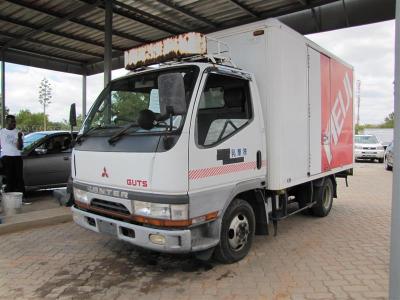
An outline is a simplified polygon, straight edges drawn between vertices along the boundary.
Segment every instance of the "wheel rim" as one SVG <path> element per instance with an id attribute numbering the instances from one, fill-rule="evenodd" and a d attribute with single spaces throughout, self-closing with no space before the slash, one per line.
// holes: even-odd
<path id="1" fill-rule="evenodd" d="M 330 204 L 331 202 L 332 196 L 331 189 L 330 185 L 326 185 L 324 190 L 323 199 L 323 205 L 325 209 L 329 209 Z"/>
<path id="2" fill-rule="evenodd" d="M 247 218 L 244 214 L 240 213 L 239 212 L 232 220 L 229 227 L 228 232 L 228 239 L 230 248 L 235 251 L 239 251 L 247 244 L 248 238 L 250 232 L 249 228 L 249 223 Z"/>

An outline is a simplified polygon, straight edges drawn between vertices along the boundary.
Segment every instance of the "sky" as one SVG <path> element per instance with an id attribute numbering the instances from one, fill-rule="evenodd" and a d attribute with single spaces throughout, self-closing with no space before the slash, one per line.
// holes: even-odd
<path id="1" fill-rule="evenodd" d="M 383 122 L 385 117 L 394 110 L 393 81 L 394 83 L 394 50 L 395 20 L 379 23 L 311 35 L 307 37 L 353 66 L 355 75 L 354 82 L 361 80 L 360 93 L 360 124 L 378 124 Z M 355 115 L 356 119 L 357 107 L 357 92 L 355 86 Z"/>
<path id="2" fill-rule="evenodd" d="M 388 114 L 393 111 L 394 52 L 394 34 L 395 24 L 393 20 L 379 23 L 327 32 L 309 35 L 307 37 L 355 67 L 355 80 L 361 80 L 361 88 L 360 123 L 380 124 Z M 51 121 L 61 121 L 68 118 L 70 103 L 77 103 L 77 112 L 81 113 L 82 85 L 82 76 L 6 63 L 6 105 L 12 114 L 16 114 L 22 109 L 28 109 L 32 112 L 42 112 L 43 108 L 38 101 L 38 92 L 40 83 L 43 78 L 47 78 L 51 84 L 53 97 L 52 102 L 46 110 Z M 88 110 L 103 87 L 103 74 L 98 74 L 87 77 L 87 108 Z M 128 72 L 123 69 L 113 71 L 112 78 L 120 77 Z"/>

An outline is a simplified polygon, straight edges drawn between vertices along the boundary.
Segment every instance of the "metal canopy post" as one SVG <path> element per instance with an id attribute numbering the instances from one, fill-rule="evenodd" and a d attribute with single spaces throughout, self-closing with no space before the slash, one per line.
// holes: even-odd
<path id="1" fill-rule="evenodd" d="M 87 92 L 87 77 L 85 73 L 83 76 L 82 74 L 82 120 L 84 120 L 86 116 L 86 110 Z"/>
<path id="2" fill-rule="evenodd" d="M 105 29 L 104 62 L 104 86 L 105 86 L 111 81 L 112 59 L 112 20 L 113 16 L 112 5 L 112 0 L 106 0 L 105 3 Z"/>
<path id="3" fill-rule="evenodd" d="M 1 111 L 2 109 L 1 116 L 1 123 L 3 129 L 5 126 L 5 117 L 6 113 L 5 104 L 5 58 L 4 51 L 2 51 L 1 54 L 1 97 Z"/>
<path id="4" fill-rule="evenodd" d="M 395 81 L 394 88 L 395 92 L 394 103 L 395 122 L 394 135 L 394 156 L 392 194 L 391 237 L 390 260 L 390 268 L 389 299 L 400 299 L 400 240 L 399 236 L 400 230 L 400 153 L 400 0 L 396 0 L 396 5 L 395 53 Z"/>
<path id="5" fill-rule="evenodd" d="M 105 0 L 105 35 L 104 58 L 104 86 L 106 87 L 111 80 L 112 62 L 112 20 L 113 16 L 112 5 L 112 0 Z M 107 100 L 106 113 L 105 118 L 108 124 L 111 123 L 111 96 L 109 93 Z"/>

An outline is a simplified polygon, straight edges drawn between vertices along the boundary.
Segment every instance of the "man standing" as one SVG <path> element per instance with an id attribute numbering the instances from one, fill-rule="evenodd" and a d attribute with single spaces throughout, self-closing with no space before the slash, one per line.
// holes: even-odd
<path id="1" fill-rule="evenodd" d="M 21 151 L 23 147 L 23 134 L 16 129 L 16 121 L 15 116 L 9 114 L 6 118 L 6 128 L 0 129 L 0 140 L 2 160 L 4 170 L 6 178 L 6 192 L 24 192 L 23 169 L 23 161 L 21 155 Z"/>

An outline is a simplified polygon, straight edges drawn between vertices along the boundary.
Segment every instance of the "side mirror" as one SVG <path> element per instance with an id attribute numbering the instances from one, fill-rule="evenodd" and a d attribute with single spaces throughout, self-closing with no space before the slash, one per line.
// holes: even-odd
<path id="1" fill-rule="evenodd" d="M 47 149 L 43 148 L 36 148 L 35 151 L 36 154 L 41 155 L 47 154 Z"/>
<path id="2" fill-rule="evenodd" d="M 73 105 L 72 103 L 70 107 L 69 122 L 71 127 L 76 126 L 77 124 L 76 109 L 76 105 L 74 102 Z"/>
<path id="3" fill-rule="evenodd" d="M 139 112 L 139 114 L 138 123 L 140 127 L 146 130 L 151 130 L 154 126 L 155 116 L 154 112 L 148 109 L 145 109 Z"/>
<path id="4" fill-rule="evenodd" d="M 163 74 L 158 77 L 159 103 L 160 101 L 160 112 L 162 116 L 175 115 L 180 115 L 186 113 L 187 108 L 186 107 L 185 90 L 183 77 L 181 73 L 166 73 L 168 74 Z"/>

